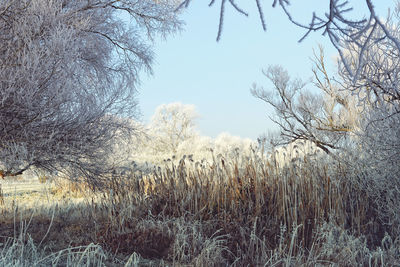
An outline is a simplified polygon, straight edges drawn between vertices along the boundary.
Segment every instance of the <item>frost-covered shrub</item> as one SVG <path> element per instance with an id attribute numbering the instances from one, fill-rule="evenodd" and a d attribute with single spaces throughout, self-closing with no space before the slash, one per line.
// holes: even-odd
<path id="1" fill-rule="evenodd" d="M 250 147 L 254 147 L 256 143 L 252 140 L 248 138 L 242 138 L 238 136 L 234 136 L 228 133 L 224 132 L 223 132 L 216 137 L 214 141 L 214 149 L 216 153 L 221 154 L 244 153 L 248 153 L 250 149 Z"/>
<path id="2" fill-rule="evenodd" d="M 363 130 L 359 135 L 359 153 L 356 153 L 351 159 L 354 171 L 358 176 L 357 181 L 367 193 L 377 211 L 382 224 L 385 225 L 386 230 L 396 234 L 400 234 L 400 135 L 400 113 L 394 113 L 392 108 L 382 106 L 372 110 L 364 117 Z"/>
<path id="3" fill-rule="evenodd" d="M 255 142 L 247 138 L 246 139 L 231 135 L 227 133 L 223 133 L 214 139 L 207 136 L 195 135 L 191 138 L 183 141 L 179 143 L 175 150 L 162 150 L 158 151 L 153 148 L 153 139 L 149 138 L 147 141 L 142 143 L 139 150 L 130 157 L 133 160 L 141 162 L 147 161 L 155 164 L 159 164 L 166 160 L 179 160 L 185 156 L 190 158 L 191 160 L 196 161 L 206 160 L 211 163 L 218 155 L 226 157 L 234 156 L 239 154 L 244 155 L 250 155 L 251 147 L 255 147 Z"/>
<path id="4" fill-rule="evenodd" d="M 400 171 L 400 113 L 394 113 L 392 108 L 385 107 L 385 108 L 374 109 L 366 116 L 364 124 L 364 131 L 361 135 L 360 141 L 364 151 L 368 156 L 368 161 L 373 163 L 373 170 L 383 177 L 386 177 L 395 180 L 399 177 Z"/>
<path id="5" fill-rule="evenodd" d="M 318 230 L 316 234 L 316 243 L 320 243 L 317 253 L 317 257 L 319 260 L 323 259 L 341 266 L 396 266 L 400 263 L 398 239 L 392 239 L 390 236 L 386 235 L 380 241 L 380 245 L 375 248 L 369 248 L 364 236 L 356 237 L 340 227 L 331 223 L 324 223 Z"/>
<path id="6" fill-rule="evenodd" d="M 214 139 L 210 137 L 200 135 L 197 130 L 196 120 L 199 116 L 194 105 L 188 105 L 177 102 L 158 106 L 149 125 L 140 127 L 136 125 L 136 129 L 140 128 L 144 129 L 142 134 L 136 135 L 134 140 L 129 144 L 117 144 L 116 147 L 115 159 L 119 159 L 128 163 L 132 161 L 143 163 L 148 162 L 155 164 L 161 164 L 165 160 L 179 160 L 185 156 L 189 157 L 192 161 L 200 161 L 204 159 L 211 162 L 216 155 L 232 156 L 238 153 L 245 154 L 249 154 L 252 147 L 256 147 L 256 143 L 250 139 L 234 136 L 228 133 L 222 133 Z"/>

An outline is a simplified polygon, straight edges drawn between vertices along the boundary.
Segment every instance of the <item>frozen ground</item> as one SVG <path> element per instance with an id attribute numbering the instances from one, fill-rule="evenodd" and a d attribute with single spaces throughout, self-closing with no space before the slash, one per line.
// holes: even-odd
<path id="1" fill-rule="evenodd" d="M 40 183 L 36 178 L 35 180 L 31 179 L 33 180 L 12 181 L 8 181 L 4 180 L 0 181 L 0 183 L 1 189 L 4 195 L 15 194 L 20 194 L 30 192 L 41 192 L 49 189 L 49 188 L 51 184 L 45 183 Z"/>

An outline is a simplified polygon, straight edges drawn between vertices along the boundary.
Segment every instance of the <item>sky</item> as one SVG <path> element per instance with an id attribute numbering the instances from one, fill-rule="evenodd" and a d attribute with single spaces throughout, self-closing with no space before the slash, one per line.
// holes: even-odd
<path id="1" fill-rule="evenodd" d="M 143 75 L 138 98 L 144 124 L 149 121 L 157 106 L 174 102 L 195 105 L 200 116 L 197 123 L 200 134 L 215 137 L 220 133 L 225 132 L 244 138 L 255 139 L 266 132 L 279 130 L 268 117 L 274 114 L 272 108 L 265 103 L 251 95 L 250 90 L 254 82 L 268 90 L 273 88 L 261 71 L 271 65 L 280 65 L 286 69 L 292 77 L 307 80 L 312 77 L 312 65 L 313 49 L 317 49 L 320 43 L 324 48 L 329 70 L 333 75 L 336 69 L 335 60 L 337 53 L 326 37 L 322 36 L 322 32 L 311 33 L 302 43 L 297 42 L 306 32 L 291 23 L 281 9 L 271 7 L 272 1 L 262 1 L 267 28 L 266 32 L 263 31 L 257 11 L 255 1 L 243 0 L 236 0 L 237 4 L 250 14 L 248 18 L 235 11 L 230 5 L 226 5 L 224 24 L 221 40 L 216 42 L 219 20 L 219 1 L 212 7 L 208 7 L 209 0 L 193 0 L 188 9 L 184 10 L 181 18 L 186 24 L 181 32 L 169 37 L 165 40 L 156 40 L 154 48 L 155 56 L 154 72 L 152 76 Z M 291 10 L 295 19 L 305 23 L 310 22 L 313 10 L 320 14 L 328 10 L 329 0 L 301 0 L 291 6 Z M 379 15 L 386 17 L 388 7 L 394 7 L 393 0 L 379 0 L 376 7 Z M 354 14 L 360 17 L 366 13 L 364 0 L 349 1 L 355 4 Z"/>

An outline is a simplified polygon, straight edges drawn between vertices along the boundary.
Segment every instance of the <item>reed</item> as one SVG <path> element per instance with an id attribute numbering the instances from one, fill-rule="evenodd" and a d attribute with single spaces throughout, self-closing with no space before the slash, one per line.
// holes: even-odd
<path id="1" fill-rule="evenodd" d="M 92 253 L 94 257 L 106 257 L 95 266 L 116 265 L 129 266 L 350 266 L 355 263 L 367 266 L 388 266 L 398 263 L 400 258 L 398 242 L 378 220 L 373 201 L 354 178 L 347 165 L 327 160 L 318 160 L 305 157 L 283 167 L 271 160 L 254 153 L 250 156 L 226 158 L 220 155 L 211 162 L 195 162 L 185 157 L 178 161 L 166 161 L 163 166 L 156 167 L 150 172 L 132 171 L 123 175 L 110 175 L 103 191 L 92 192 L 81 186 L 64 184 L 53 191 L 52 196 L 57 199 L 71 191 L 69 198 L 86 196 L 84 200 L 67 202 L 53 205 L 38 210 L 29 218 L 31 231 L 24 229 L 24 235 L 29 237 L 33 245 L 53 251 L 65 251 L 65 247 L 72 247 L 102 248 L 101 252 Z M 17 212 L 2 212 L 8 220 L 3 219 L 3 227 L 13 228 L 15 233 L 22 232 L 19 223 L 29 217 L 16 214 L 29 214 L 27 209 Z M 2 252 L 10 251 L 10 246 L 2 245 Z M 59 238 L 65 238 L 63 243 L 58 242 Z"/>

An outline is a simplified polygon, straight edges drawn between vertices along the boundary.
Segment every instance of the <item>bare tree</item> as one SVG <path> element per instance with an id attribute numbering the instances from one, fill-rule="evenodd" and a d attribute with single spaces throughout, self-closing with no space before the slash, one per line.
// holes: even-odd
<path id="1" fill-rule="evenodd" d="M 84 176 L 94 183 L 107 169 L 106 161 L 109 153 L 109 145 L 115 136 L 130 135 L 134 129 L 118 117 L 133 117 L 137 115 L 136 102 L 134 97 L 140 71 L 144 70 L 151 71 L 152 54 L 149 40 L 157 34 L 166 35 L 179 29 L 180 23 L 174 10 L 175 6 L 163 0 L 159 3 L 149 0 L 145 1 L 75 0 L 5 0 L 0 3 L 0 168 L 3 175 L 14 175 L 22 173 L 31 166 L 48 170 L 73 171 L 75 176 Z"/>
<path id="2" fill-rule="evenodd" d="M 333 81 L 329 76 L 325 67 L 323 50 L 320 46 L 320 54 L 315 56 L 314 81 L 314 85 L 321 90 L 312 92 L 306 89 L 306 83 L 300 80 L 291 80 L 289 75 L 286 70 L 279 66 L 272 66 L 262 73 L 273 83 L 273 90 L 268 90 L 254 84 L 251 92 L 254 96 L 273 106 L 275 110 L 275 116 L 270 117 L 273 121 L 279 125 L 281 130 L 281 134 L 284 138 L 284 143 L 288 143 L 297 140 L 310 140 L 327 153 L 334 149 L 340 148 L 350 133 L 354 133 L 358 129 L 360 109 L 358 106 L 358 97 L 352 96 L 350 92 L 341 90 L 340 84 Z"/>

